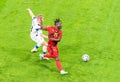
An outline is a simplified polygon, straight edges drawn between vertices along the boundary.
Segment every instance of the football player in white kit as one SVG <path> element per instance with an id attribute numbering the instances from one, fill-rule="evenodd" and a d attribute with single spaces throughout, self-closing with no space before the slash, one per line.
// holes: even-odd
<path id="1" fill-rule="evenodd" d="M 36 52 L 37 51 L 39 47 L 43 45 L 43 54 L 46 54 L 47 49 L 47 45 L 48 45 L 44 39 L 44 38 L 48 38 L 48 36 L 47 36 L 42 33 L 41 26 L 40 26 L 43 21 L 44 18 L 41 14 L 36 17 L 33 13 L 31 9 L 29 7 L 27 10 L 32 18 L 32 23 L 30 36 L 32 40 L 36 43 L 36 46 L 30 51 L 32 52 Z"/>

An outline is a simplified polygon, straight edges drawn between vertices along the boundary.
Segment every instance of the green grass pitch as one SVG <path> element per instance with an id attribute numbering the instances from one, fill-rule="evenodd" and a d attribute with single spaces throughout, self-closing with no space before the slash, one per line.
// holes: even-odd
<path id="1" fill-rule="evenodd" d="M 120 63 L 119 65 L 120 59 L 120 21 L 120 0 L 0 0 L 0 82 L 120 82 Z M 35 15 L 42 13 L 45 18 L 44 24 L 47 26 L 49 25 L 53 25 L 56 18 L 61 18 L 63 26 L 63 36 L 62 40 L 59 44 L 60 59 L 64 69 L 69 72 L 67 75 L 60 75 L 55 65 L 55 61 L 52 59 L 48 61 L 40 61 L 38 55 L 42 52 L 40 47 L 39 52 L 35 53 L 31 53 L 30 51 L 35 44 L 30 38 L 29 33 L 30 35 L 31 18 L 25 8 L 31 8 Z M 90 61 L 84 63 L 81 58 L 84 53 L 88 53 L 90 57 Z M 48 33 L 44 31 L 45 35 Z"/>

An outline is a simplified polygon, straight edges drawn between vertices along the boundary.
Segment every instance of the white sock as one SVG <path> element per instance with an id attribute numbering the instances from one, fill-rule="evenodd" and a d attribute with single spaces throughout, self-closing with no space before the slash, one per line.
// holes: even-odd
<path id="1" fill-rule="evenodd" d="M 43 53 L 46 54 L 47 48 L 46 46 L 43 46 Z"/>

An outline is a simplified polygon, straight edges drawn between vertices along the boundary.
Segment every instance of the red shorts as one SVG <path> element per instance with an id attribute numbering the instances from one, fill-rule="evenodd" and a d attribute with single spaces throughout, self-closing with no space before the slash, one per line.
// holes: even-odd
<path id="1" fill-rule="evenodd" d="M 49 53 L 49 55 L 53 58 L 57 57 L 58 55 L 58 48 L 59 47 L 55 46 L 48 45 L 47 49 Z"/>

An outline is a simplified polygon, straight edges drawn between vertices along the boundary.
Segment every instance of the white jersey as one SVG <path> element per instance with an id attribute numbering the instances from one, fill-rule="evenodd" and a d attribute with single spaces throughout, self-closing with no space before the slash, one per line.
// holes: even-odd
<path id="1" fill-rule="evenodd" d="M 37 19 L 34 15 L 34 17 L 32 17 L 32 24 L 30 36 L 33 41 L 37 43 L 37 45 L 39 45 L 40 46 L 44 40 L 43 36 L 42 38 L 40 34 L 42 33 L 41 27 L 40 24 L 37 23 Z"/>
<path id="2" fill-rule="evenodd" d="M 34 15 L 34 17 L 32 17 L 32 21 L 31 34 L 34 35 L 40 35 L 38 34 L 42 33 L 41 27 L 40 24 L 37 23 L 37 19 Z"/>

